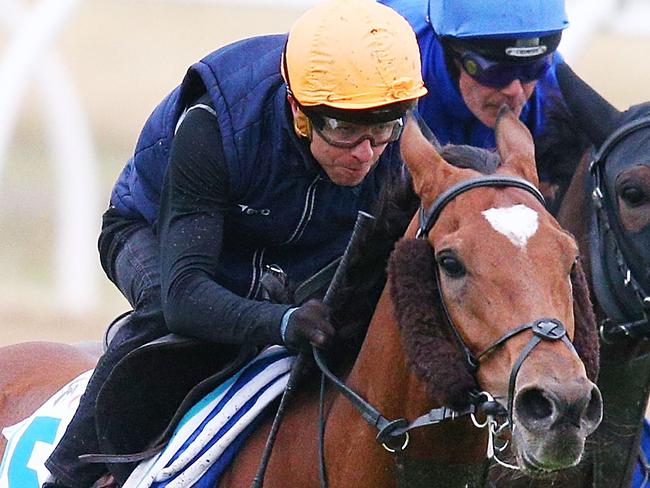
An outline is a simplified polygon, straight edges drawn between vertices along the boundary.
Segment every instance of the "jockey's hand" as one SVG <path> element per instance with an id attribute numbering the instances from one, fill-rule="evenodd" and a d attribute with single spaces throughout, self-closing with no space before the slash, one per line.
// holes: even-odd
<path id="1" fill-rule="evenodd" d="M 319 300 L 312 299 L 306 302 L 292 313 L 288 321 L 285 333 L 285 344 L 290 348 L 305 351 L 311 350 L 310 344 L 322 349 L 328 348 L 332 343 L 336 330 L 330 322 L 330 312 L 329 307 Z"/>

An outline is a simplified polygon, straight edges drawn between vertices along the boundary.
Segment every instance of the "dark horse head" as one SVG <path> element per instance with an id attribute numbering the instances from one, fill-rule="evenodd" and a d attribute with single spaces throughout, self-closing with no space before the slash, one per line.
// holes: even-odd
<path id="1" fill-rule="evenodd" d="M 581 128 L 585 131 L 594 147 L 590 164 L 590 178 L 586 185 L 590 192 L 593 208 L 589 231 L 592 283 L 600 306 L 613 323 L 610 333 L 643 336 L 650 335 L 648 316 L 650 307 L 650 102 L 636 105 L 623 112 L 615 108 L 577 76 L 567 65 L 558 66 L 558 78 L 565 100 Z"/>

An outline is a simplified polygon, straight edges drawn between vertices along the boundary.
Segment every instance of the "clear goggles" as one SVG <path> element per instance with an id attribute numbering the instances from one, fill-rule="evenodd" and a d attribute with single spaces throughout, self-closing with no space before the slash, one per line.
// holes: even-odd
<path id="1" fill-rule="evenodd" d="M 476 81 L 482 85 L 493 88 L 503 88 L 507 86 L 515 80 L 519 80 L 523 83 L 527 83 L 538 80 L 547 72 L 551 65 L 552 54 L 541 57 L 526 63 L 512 63 L 491 61 L 471 51 L 459 50 L 454 50 L 454 55 L 461 65 L 464 71 Z"/>
<path id="2" fill-rule="evenodd" d="M 323 139 L 329 144 L 336 147 L 345 148 L 351 148 L 357 146 L 365 140 L 369 140 L 372 147 L 377 147 L 398 140 L 402 132 L 404 126 L 404 122 L 403 118 L 372 124 L 361 124 L 342 120 L 330 117 L 320 114 L 311 113 L 307 115 L 311 123 L 313 128 L 319 135 Z"/>

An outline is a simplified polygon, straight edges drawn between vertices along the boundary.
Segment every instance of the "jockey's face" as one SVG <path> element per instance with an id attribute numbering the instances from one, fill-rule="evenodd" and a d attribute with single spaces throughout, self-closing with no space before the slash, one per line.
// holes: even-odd
<path id="1" fill-rule="evenodd" d="M 509 85 L 501 88 L 494 88 L 482 85 L 474 79 L 458 64 L 460 74 L 459 79 L 459 86 L 460 92 L 467 106 L 474 115 L 485 125 L 491 128 L 495 127 L 497 114 L 501 105 L 507 104 L 517 117 L 519 117 L 525 104 L 531 95 L 535 88 L 537 81 L 533 81 L 524 83 L 517 79 L 513 80 Z"/>
<path id="2" fill-rule="evenodd" d="M 361 183 L 376 163 L 388 144 L 372 146 L 371 141 L 367 138 L 350 148 L 334 146 L 328 142 L 319 134 L 318 130 L 310 130 L 310 149 L 313 156 L 327 175 L 335 184 L 343 186 L 355 186 Z M 289 98 L 294 119 L 302 115 L 295 100 Z"/>
<path id="3" fill-rule="evenodd" d="M 317 131 L 313 131 L 310 147 L 312 154 L 330 179 L 336 184 L 343 186 L 355 186 L 361 183 L 373 167 L 385 149 L 387 144 L 380 145 L 373 147 L 367 138 L 352 148 L 335 147 L 324 140 Z"/>

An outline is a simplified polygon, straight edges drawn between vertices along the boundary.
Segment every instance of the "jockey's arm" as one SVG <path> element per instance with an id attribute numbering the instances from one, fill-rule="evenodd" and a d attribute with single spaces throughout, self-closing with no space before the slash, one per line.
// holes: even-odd
<path id="1" fill-rule="evenodd" d="M 281 319 L 290 306 L 244 299 L 217 283 L 215 276 L 223 240 L 224 218 L 228 204 L 228 177 L 218 124 L 214 115 L 203 109 L 190 110 L 178 129 L 172 148 L 169 167 L 163 188 L 158 226 L 161 248 L 162 305 L 167 325 L 172 332 L 211 341 L 236 344 L 251 343 L 263 344 L 282 343 L 280 329 Z"/>

